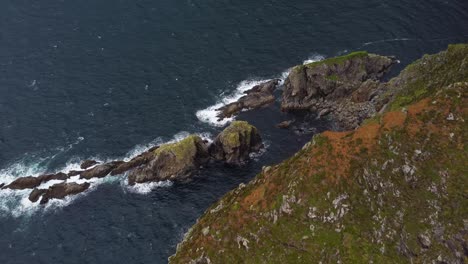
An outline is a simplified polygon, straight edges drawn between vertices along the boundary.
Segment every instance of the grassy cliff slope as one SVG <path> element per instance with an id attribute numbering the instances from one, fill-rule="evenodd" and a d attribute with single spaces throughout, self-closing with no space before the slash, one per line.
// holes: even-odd
<path id="1" fill-rule="evenodd" d="M 356 130 L 345 132 L 326 132 L 316 136 L 291 158 L 274 167 L 267 167 L 248 184 L 240 186 L 227 194 L 209 209 L 192 228 L 178 247 L 176 254 L 170 258 L 170 263 L 443 263 L 463 263 L 468 261 L 468 154 L 467 150 L 468 132 L 466 121 L 468 117 L 468 45 L 451 45 L 448 50 L 435 55 L 427 56 L 411 65 L 388 84 L 395 87 L 388 96 L 390 101 L 386 111 L 366 122 Z"/>

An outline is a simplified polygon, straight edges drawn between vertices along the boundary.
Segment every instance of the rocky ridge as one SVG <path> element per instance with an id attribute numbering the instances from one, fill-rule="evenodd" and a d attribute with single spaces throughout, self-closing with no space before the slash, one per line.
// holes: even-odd
<path id="1" fill-rule="evenodd" d="M 450 45 L 447 50 L 435 55 L 427 55 L 407 67 L 396 77 L 384 84 L 377 84 L 381 87 L 371 101 L 381 111 L 352 131 L 334 132 L 330 131 L 317 135 L 294 156 L 278 165 L 267 167 L 248 184 L 242 184 L 211 206 L 189 231 L 177 248 L 176 254 L 169 259 L 169 263 L 465 263 L 468 258 L 468 203 L 466 191 L 468 170 L 466 144 L 468 140 L 468 108 L 468 44 Z"/>
<path id="2" fill-rule="evenodd" d="M 45 204 L 51 199 L 62 199 L 70 195 L 74 195 L 85 191 L 90 187 L 90 183 L 86 182 L 81 184 L 69 181 L 71 177 L 77 176 L 81 179 L 87 180 L 122 174 L 128 175 L 128 185 L 149 182 L 171 180 L 182 180 L 186 179 L 209 162 L 224 162 L 231 165 L 241 165 L 248 160 L 251 153 L 259 150 L 262 146 L 262 140 L 258 131 L 255 127 L 244 121 L 234 121 L 227 128 L 218 135 L 213 144 L 209 143 L 196 135 L 191 135 L 178 142 L 165 144 L 151 148 L 127 162 L 121 161 L 114 161 L 101 164 L 92 160 L 84 160 L 81 165 L 82 171 L 61 172 L 54 174 L 48 174 L 35 177 L 31 176 L 21 177 L 0 188 L 14 190 L 33 189 L 29 197 L 30 202 L 36 202 L 40 199 L 40 204 Z M 52 180 L 60 180 L 64 182 L 55 184 L 45 189 L 41 189 L 40 185 Z"/>

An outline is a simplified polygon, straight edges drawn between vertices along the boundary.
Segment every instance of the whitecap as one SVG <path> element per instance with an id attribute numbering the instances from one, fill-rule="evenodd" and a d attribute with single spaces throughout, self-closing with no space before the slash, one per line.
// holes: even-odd
<path id="1" fill-rule="evenodd" d="M 326 58 L 322 55 L 318 54 L 314 54 L 312 55 L 307 59 L 303 61 L 304 66 L 305 64 L 309 64 L 315 62 L 324 60 Z"/>
<path id="2" fill-rule="evenodd" d="M 219 112 L 217 109 L 234 102 L 238 100 L 245 95 L 244 92 L 251 89 L 255 86 L 270 80 L 272 79 L 256 80 L 251 80 L 245 80 L 238 84 L 234 92 L 226 96 L 221 95 L 222 98 L 215 104 L 205 109 L 197 111 L 196 114 L 197 118 L 201 121 L 216 126 L 221 127 L 231 122 L 235 119 L 234 117 L 230 118 L 225 118 L 222 120 L 218 120 L 218 116 Z"/>
<path id="3" fill-rule="evenodd" d="M 154 182 L 144 183 L 138 183 L 132 186 L 125 183 L 123 183 L 123 185 L 129 192 L 141 194 L 147 194 L 151 192 L 155 189 L 165 187 L 169 187 L 173 185 L 172 181 L 167 180 L 165 181 Z"/>

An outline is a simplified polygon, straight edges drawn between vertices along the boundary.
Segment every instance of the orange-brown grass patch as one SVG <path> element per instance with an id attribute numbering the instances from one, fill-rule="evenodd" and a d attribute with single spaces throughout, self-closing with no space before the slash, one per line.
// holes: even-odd
<path id="1" fill-rule="evenodd" d="M 399 111 L 395 111 L 393 112 L 389 112 L 384 115 L 382 119 L 383 127 L 384 129 L 389 130 L 395 128 L 402 128 L 405 122 L 406 118 L 406 113 Z"/>

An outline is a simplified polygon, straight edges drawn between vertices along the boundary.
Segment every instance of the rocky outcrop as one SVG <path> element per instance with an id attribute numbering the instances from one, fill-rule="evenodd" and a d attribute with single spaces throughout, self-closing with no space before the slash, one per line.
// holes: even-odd
<path id="1" fill-rule="evenodd" d="M 219 121 L 225 118 L 229 118 L 243 110 L 250 109 L 254 109 L 262 107 L 270 104 L 275 101 L 275 97 L 273 93 L 279 83 L 279 79 L 274 79 L 258 85 L 249 90 L 244 92 L 247 95 L 245 95 L 235 102 L 228 104 L 216 110 L 221 112 L 218 115 Z"/>
<path id="2" fill-rule="evenodd" d="M 351 129 L 356 127 L 364 119 L 374 114 L 376 110 L 370 102 L 379 87 L 381 78 L 396 61 L 394 58 L 371 54 L 364 52 L 355 52 L 344 56 L 332 58 L 321 61 L 294 67 L 285 82 L 285 88 L 282 97 L 281 107 L 283 111 L 300 110 L 310 110 L 318 113 L 320 117 L 330 114 L 337 118 L 339 125 L 346 129 Z"/>
<path id="3" fill-rule="evenodd" d="M 81 179 L 101 178 L 107 176 L 111 171 L 124 163 L 123 161 L 114 161 L 112 162 L 107 163 L 100 165 L 98 165 L 90 169 L 86 170 L 80 174 L 80 179 Z"/>
<path id="4" fill-rule="evenodd" d="M 51 174 L 41 175 L 36 177 L 30 176 L 17 178 L 13 182 L 3 188 L 15 189 L 19 190 L 24 189 L 29 189 L 37 187 L 43 183 L 52 180 L 64 180 L 68 178 L 68 175 L 60 172 L 60 173 L 55 174 Z"/>
<path id="5" fill-rule="evenodd" d="M 186 178 L 189 176 L 202 165 L 209 161 L 208 145 L 198 136 L 192 135 L 178 142 L 162 145 L 157 149 L 152 152 L 151 160 L 147 163 L 130 172 L 128 179 L 129 185 L 151 181 L 178 180 Z"/>
<path id="6" fill-rule="evenodd" d="M 210 155 L 216 160 L 224 162 L 231 165 L 240 165 L 249 159 L 249 154 L 258 151 L 263 146 L 261 138 L 257 128 L 244 121 L 233 121 L 224 131 L 219 134 L 209 148 Z"/>
<path id="7" fill-rule="evenodd" d="M 60 183 L 51 186 L 46 190 L 34 190 L 35 194 L 31 193 L 32 198 L 39 199 L 37 198 L 42 192 L 42 198 L 39 204 L 46 204 L 51 199 L 62 199 L 66 197 L 66 196 L 78 194 L 88 189 L 91 183 L 85 183 L 81 184 L 75 183 Z"/>
<path id="8" fill-rule="evenodd" d="M 84 160 L 80 166 L 80 168 L 84 170 L 89 168 L 99 163 L 100 162 L 98 162 L 94 160 L 85 160 L 85 162 Z"/>
<path id="9" fill-rule="evenodd" d="M 466 209 L 468 205 L 466 194 L 468 179 L 466 170 L 468 133 L 468 45 L 450 45 L 448 50 L 435 55 L 426 56 L 410 65 L 397 77 L 386 83 L 391 89 L 379 95 L 379 101 L 386 98 L 385 107 L 372 118 L 365 121 L 356 129 L 340 132 L 327 131 L 316 136 L 292 157 L 277 165 L 266 167 L 249 184 L 241 184 L 210 207 L 189 231 L 177 248 L 176 254 L 169 259 L 169 263 L 191 263 L 202 260 L 212 263 L 375 263 L 465 263 L 468 258 Z M 366 100 L 364 89 L 353 100 Z"/>
<path id="10" fill-rule="evenodd" d="M 155 146 L 146 151 L 139 155 L 133 158 L 129 161 L 121 164 L 114 169 L 112 170 L 111 175 L 115 175 L 122 174 L 128 171 L 136 168 L 147 163 L 152 159 L 154 155 L 153 154 L 154 151 L 159 148 L 159 146 Z"/>

